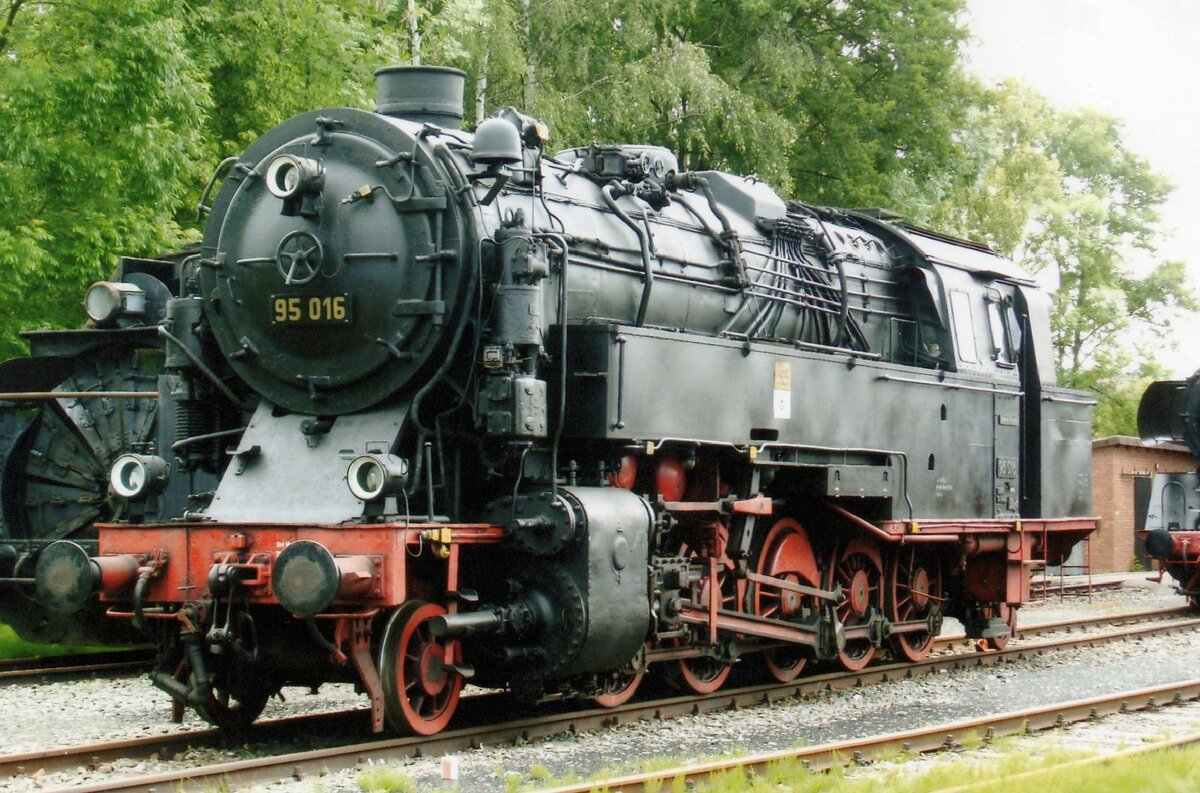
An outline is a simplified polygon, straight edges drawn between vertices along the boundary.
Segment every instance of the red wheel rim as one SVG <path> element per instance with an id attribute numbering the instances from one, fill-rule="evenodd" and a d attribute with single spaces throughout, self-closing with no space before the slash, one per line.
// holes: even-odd
<path id="1" fill-rule="evenodd" d="M 816 559 L 804 529 L 797 521 L 787 518 L 776 522 L 765 538 L 757 569 L 759 574 L 781 579 L 793 583 L 816 587 L 820 587 L 820 577 Z M 759 583 L 754 590 L 754 612 L 757 616 L 778 619 L 786 619 L 799 613 L 806 604 L 815 607 L 812 598 Z M 771 677 L 781 682 L 789 682 L 799 676 L 807 664 L 807 652 L 801 647 L 785 647 L 763 653 L 763 664 Z"/>
<path id="2" fill-rule="evenodd" d="M 692 548 L 685 542 L 681 547 L 679 556 L 707 564 L 713 558 L 717 558 L 716 584 L 719 588 L 720 609 L 740 611 L 746 583 L 731 576 L 734 564 L 725 554 L 728 541 L 728 529 L 722 524 L 716 524 L 712 529 L 711 542 L 707 541 L 699 548 Z M 725 683 L 731 671 L 730 665 L 716 658 L 703 656 L 680 659 L 667 674 L 667 680 L 673 685 L 697 694 L 707 694 L 716 691 Z M 699 602 L 707 607 L 711 592 L 711 575 L 706 575 L 699 587 Z"/>
<path id="3" fill-rule="evenodd" d="M 883 603 L 883 567 L 879 551 L 873 544 L 861 539 L 853 539 L 836 554 L 830 571 L 831 587 L 841 585 L 844 596 L 835 609 L 839 621 L 846 627 L 854 627 L 866 621 L 872 607 L 882 611 Z M 868 639 L 849 639 L 838 653 L 839 662 L 849 671 L 858 671 L 865 667 L 873 658 L 877 647 Z"/>
<path id="4" fill-rule="evenodd" d="M 926 619 L 931 608 L 935 607 L 943 598 L 941 568 L 937 559 L 918 555 L 914 547 L 899 549 L 891 567 L 889 578 L 889 618 L 894 622 L 907 622 Z M 894 653 L 906 660 L 915 662 L 927 657 L 933 646 L 935 637 L 927 631 L 896 633 L 889 640 Z"/>
<path id="5" fill-rule="evenodd" d="M 595 703 L 601 707 L 608 708 L 613 708 L 624 704 L 632 698 L 638 689 L 644 677 L 644 670 L 631 675 L 617 675 L 612 677 L 605 686 L 604 692 L 594 698 Z"/>
<path id="6" fill-rule="evenodd" d="M 707 694 L 718 690 L 727 679 L 731 671 L 731 666 L 715 658 L 709 657 L 681 658 L 678 663 L 679 681 L 681 686 L 697 694 Z M 738 598 L 736 588 L 732 592 L 728 591 L 727 581 L 732 580 L 724 563 L 733 564 L 722 557 L 722 564 L 717 574 L 717 584 L 721 589 L 720 600 L 722 609 L 736 608 Z M 711 581 L 706 577 L 700 587 L 700 603 L 708 604 Z"/>
<path id="7" fill-rule="evenodd" d="M 447 613 L 440 605 L 412 601 L 399 608 L 389 622 L 381 649 L 380 668 L 385 700 L 385 712 L 394 729 L 421 735 L 433 735 L 446 727 L 456 709 L 464 678 L 444 663 L 448 646 L 453 657 L 457 657 L 458 645 L 456 641 L 446 644 L 433 635 L 428 623 L 432 618 Z"/>
<path id="8" fill-rule="evenodd" d="M 730 675 L 732 667 L 717 659 L 709 657 L 684 658 L 679 661 L 679 673 L 683 686 L 692 692 L 698 694 L 706 694 L 714 692 L 722 686 Z"/>

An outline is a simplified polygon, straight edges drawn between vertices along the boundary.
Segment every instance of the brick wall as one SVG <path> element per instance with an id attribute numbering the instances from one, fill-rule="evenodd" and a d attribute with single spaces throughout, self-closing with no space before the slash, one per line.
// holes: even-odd
<path id="1" fill-rule="evenodd" d="M 1188 472 L 1196 470 L 1198 464 L 1185 447 L 1169 444 L 1146 446 L 1137 438 L 1114 436 L 1093 441 L 1092 481 L 1094 510 L 1101 519 L 1101 527 L 1091 538 L 1091 560 L 1093 572 L 1116 572 L 1129 570 L 1134 554 L 1135 509 L 1134 504 L 1134 479 L 1139 476 L 1152 477 L 1155 473 Z"/>

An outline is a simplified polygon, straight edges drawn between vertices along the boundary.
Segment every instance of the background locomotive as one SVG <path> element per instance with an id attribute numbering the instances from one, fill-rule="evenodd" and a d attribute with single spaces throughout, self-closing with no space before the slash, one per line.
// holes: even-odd
<path id="1" fill-rule="evenodd" d="M 754 659 L 778 680 L 792 679 L 812 657 L 861 668 L 882 646 L 907 659 L 925 655 L 946 616 L 961 618 L 970 635 L 1002 645 L 1028 592 L 1029 565 L 1057 562 L 1096 525 L 1090 514 L 1090 399 L 1055 387 L 1046 298 L 1020 271 L 985 248 L 860 213 L 785 202 L 758 179 L 681 170 L 671 152 L 655 146 L 596 146 L 546 155 L 544 125 L 509 108 L 461 133 L 462 73 L 453 69 L 382 69 L 377 112 L 331 107 L 290 118 L 223 165 L 200 250 L 175 262 L 125 261 L 113 281 L 92 286 L 86 302 L 94 329 L 31 336 L 35 355 L 0 367 L 4 390 L 27 409 L 6 462 L 5 518 L 15 539 L 4 553 L 12 595 L 3 606 L 26 631 L 77 638 L 143 632 L 161 648 L 155 684 L 222 727 L 246 725 L 280 686 L 354 679 L 371 696 L 373 725 L 430 734 L 448 724 L 464 681 L 510 689 L 519 701 L 568 694 L 614 705 L 630 697 L 650 667 L 686 691 L 715 691 L 739 659 Z M 66 471 L 79 474 L 86 500 L 56 502 L 40 491 Z M 110 425 L 102 451 L 78 445 L 101 414 Z M 19 400 L 20 393 L 51 388 L 57 398 Z"/>
<path id="2" fill-rule="evenodd" d="M 1193 606 L 1200 605 L 1200 471 L 1191 473 L 1157 473 L 1152 483 L 1143 537 L 1149 555 L 1159 560 L 1163 569 L 1170 573 Z M 1200 371 L 1183 381 L 1159 381 L 1152 383 L 1143 396 L 1138 411 L 1139 433 L 1144 441 L 1167 441 L 1186 444 L 1192 455 L 1200 459 Z"/>

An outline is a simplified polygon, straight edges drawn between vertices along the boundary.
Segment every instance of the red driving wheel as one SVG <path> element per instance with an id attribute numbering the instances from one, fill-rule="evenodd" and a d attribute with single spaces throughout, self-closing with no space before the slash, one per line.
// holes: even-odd
<path id="1" fill-rule="evenodd" d="M 380 650 L 379 666 L 384 697 L 385 714 L 390 725 L 399 732 L 426 735 L 436 734 L 447 726 L 456 708 L 464 680 L 462 675 L 445 663 L 447 648 L 457 654 L 458 641 L 446 643 L 432 634 L 429 624 L 431 618 L 445 614 L 446 610 L 438 605 L 414 600 L 404 603 L 388 620 Z"/>
<path id="2" fill-rule="evenodd" d="M 878 548 L 872 543 L 861 538 L 854 538 L 834 553 L 834 561 L 829 572 L 827 588 L 842 587 L 842 598 L 836 606 L 837 617 L 844 627 L 855 627 L 868 621 L 873 610 L 883 611 L 883 564 Z M 868 638 L 847 639 L 844 648 L 838 652 L 839 661 L 849 671 L 858 671 L 865 667 L 875 655 L 876 647 Z"/>
<path id="3" fill-rule="evenodd" d="M 819 589 L 820 576 L 816 559 L 806 533 L 802 526 L 795 519 L 785 518 L 775 523 L 766 536 L 757 567 L 758 574 Z M 783 620 L 802 615 L 806 607 L 814 610 L 817 605 L 813 597 L 759 582 L 754 589 L 753 609 L 757 616 Z M 808 659 L 807 651 L 798 645 L 767 651 L 762 656 L 764 665 L 770 676 L 781 682 L 788 682 L 794 679 L 803 671 Z"/>
<path id="4" fill-rule="evenodd" d="M 714 557 L 717 561 L 716 582 L 719 592 L 719 609 L 741 611 L 740 605 L 745 582 L 737 579 L 733 574 L 734 564 L 725 554 L 728 541 L 728 529 L 722 524 L 718 524 L 713 531 L 712 547 L 705 547 L 703 553 L 685 543 L 680 550 L 680 556 L 708 565 Z M 724 661 L 708 656 L 681 659 L 677 662 L 667 664 L 664 670 L 667 682 L 676 688 L 698 694 L 707 694 L 716 691 L 726 682 L 732 667 Z M 699 588 L 699 603 L 707 606 L 713 584 L 711 572 L 701 580 Z"/>
<path id="5" fill-rule="evenodd" d="M 894 622 L 909 622 L 926 619 L 932 609 L 936 608 L 944 598 L 942 584 L 941 567 L 937 559 L 924 554 L 918 554 L 917 549 L 911 545 L 898 549 L 890 567 L 888 592 L 889 618 Z M 915 662 L 927 657 L 933 646 L 935 637 L 928 631 L 894 633 L 890 638 L 891 648 L 898 657 Z"/>

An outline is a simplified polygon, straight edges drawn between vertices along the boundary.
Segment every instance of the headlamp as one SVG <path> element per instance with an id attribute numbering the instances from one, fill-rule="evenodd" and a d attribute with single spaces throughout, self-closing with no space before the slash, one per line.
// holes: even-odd
<path id="1" fill-rule="evenodd" d="M 146 296 L 143 290 L 131 283 L 99 281 L 91 285 L 85 294 L 84 305 L 88 317 L 99 326 L 110 325 L 123 316 L 143 316 L 146 309 Z"/>
<path id="2" fill-rule="evenodd" d="M 347 470 L 347 482 L 352 494 L 360 500 L 370 502 L 398 492 L 408 483 L 408 465 L 406 460 L 389 454 L 370 454 L 357 457 L 350 464 Z"/>
<path id="3" fill-rule="evenodd" d="M 161 491 L 168 481 L 169 464 L 160 457 L 152 455 L 124 454 L 115 461 L 110 472 L 110 483 L 114 492 L 120 497 L 130 500 L 138 500 Z"/>

